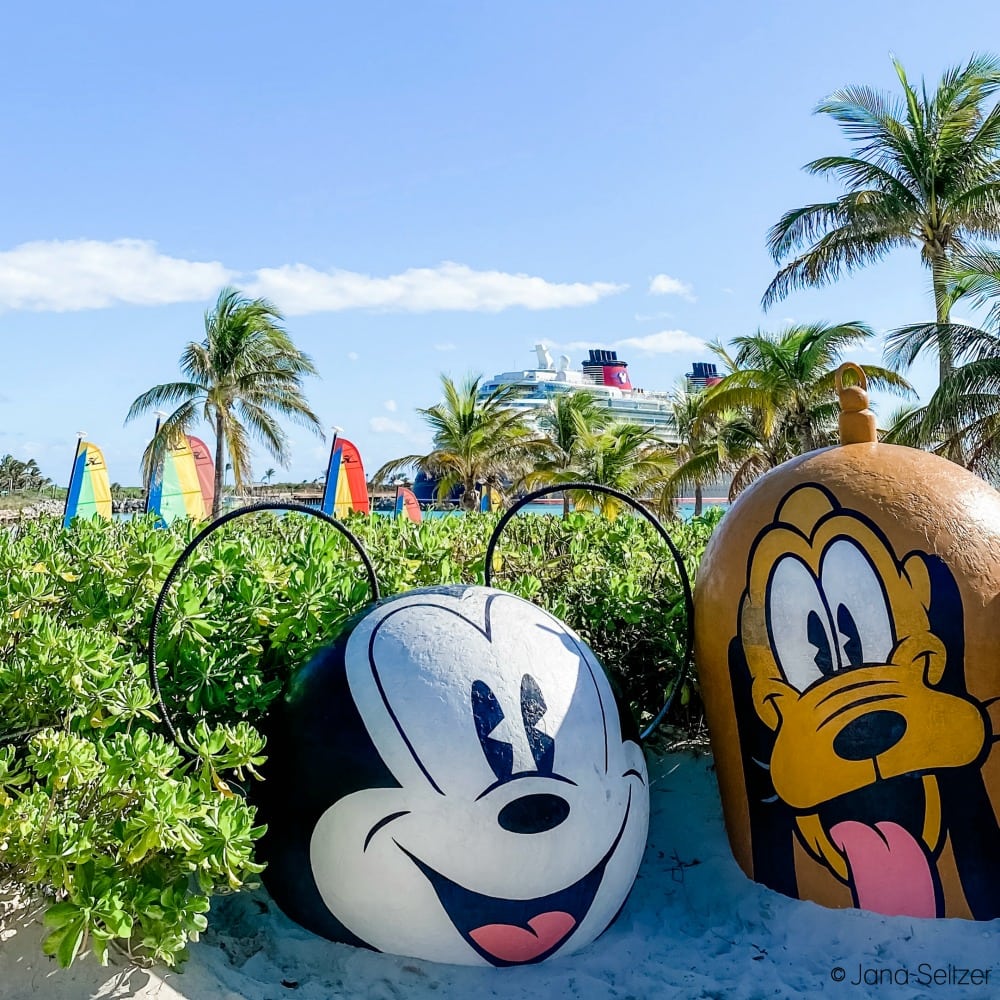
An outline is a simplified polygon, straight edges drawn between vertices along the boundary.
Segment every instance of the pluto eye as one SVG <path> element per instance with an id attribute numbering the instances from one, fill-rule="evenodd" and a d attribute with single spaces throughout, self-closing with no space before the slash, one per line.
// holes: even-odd
<path id="1" fill-rule="evenodd" d="M 841 537 L 829 547 L 823 558 L 820 575 L 822 588 L 833 611 L 838 633 L 837 640 L 843 668 L 885 664 L 895 646 L 891 612 L 888 605 L 884 584 L 868 555 L 855 541 Z"/>
<path id="2" fill-rule="evenodd" d="M 823 675 L 827 676 L 833 673 L 836 668 L 829 636 L 819 615 L 815 610 L 810 610 L 807 620 L 807 636 L 809 644 L 815 648 L 816 652 L 813 661 Z"/>
<path id="3" fill-rule="evenodd" d="M 784 556 L 777 561 L 768 584 L 766 599 L 766 617 L 770 641 L 778 667 L 788 683 L 799 691 L 805 691 L 808 687 L 835 672 L 840 666 L 840 656 L 826 602 L 815 577 L 806 564 L 794 556 Z"/>
<path id="4" fill-rule="evenodd" d="M 843 649 L 847 662 L 852 666 L 860 666 L 863 662 L 862 645 L 857 624 L 848 608 L 843 604 L 839 604 L 837 611 L 837 622 L 839 631 L 844 638 Z"/>
<path id="5" fill-rule="evenodd" d="M 482 749 L 488 763 L 498 780 L 510 779 L 513 769 L 513 748 L 511 744 L 491 738 L 490 734 L 504 721 L 504 713 L 494 693 L 487 684 L 480 680 L 473 681 L 471 695 L 472 709 L 477 733 Z"/>
<path id="6" fill-rule="evenodd" d="M 543 773 L 551 773 L 553 768 L 554 750 L 554 739 L 536 727 L 548 710 L 538 683 L 534 678 L 527 674 L 522 677 L 520 694 L 522 716 L 526 733 L 537 770 Z"/>

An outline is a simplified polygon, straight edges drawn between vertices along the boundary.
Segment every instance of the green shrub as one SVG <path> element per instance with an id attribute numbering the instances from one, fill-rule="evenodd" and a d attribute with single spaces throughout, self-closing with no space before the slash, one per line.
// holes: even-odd
<path id="1" fill-rule="evenodd" d="M 370 599 L 361 559 L 338 533 L 310 517 L 261 514 L 224 527 L 203 544 L 174 585 L 165 606 L 158 651 L 162 692 L 186 748 L 182 751 L 166 736 L 146 674 L 145 657 L 152 606 L 169 569 L 195 530 L 190 524 L 157 531 L 147 518 L 125 523 L 79 522 L 68 532 L 55 522 L 37 522 L 0 534 L 0 880 L 48 901 L 46 950 L 66 966 L 87 947 L 103 963 L 112 944 L 136 958 L 176 964 L 205 925 L 210 895 L 251 884 L 262 868 L 254 862 L 255 813 L 241 793 L 267 752 L 257 725 L 292 673 Z M 500 540 L 494 583 L 541 604 L 582 633 L 619 682 L 640 722 L 656 711 L 676 676 L 683 646 L 685 609 L 672 561 L 656 534 L 641 520 L 624 517 L 613 522 L 577 513 L 567 520 L 526 516 L 513 521 Z M 431 519 L 419 526 L 379 517 L 350 519 L 350 525 L 373 555 L 384 595 L 433 584 L 483 582 L 485 545 L 497 516 Z M 717 516 L 671 527 L 692 574 Z"/>

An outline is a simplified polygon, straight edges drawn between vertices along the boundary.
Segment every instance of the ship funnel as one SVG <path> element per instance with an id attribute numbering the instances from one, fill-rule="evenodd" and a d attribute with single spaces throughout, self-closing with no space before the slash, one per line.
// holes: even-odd
<path id="1" fill-rule="evenodd" d="M 539 369 L 548 370 L 552 370 L 554 366 L 552 358 L 547 348 L 544 344 L 539 343 L 535 345 Z"/>
<path id="2" fill-rule="evenodd" d="M 619 360 L 614 350 L 592 349 L 589 353 L 589 360 L 583 363 L 584 373 L 597 383 L 625 390 L 629 390 L 633 388 L 629 379 L 627 362 Z"/>

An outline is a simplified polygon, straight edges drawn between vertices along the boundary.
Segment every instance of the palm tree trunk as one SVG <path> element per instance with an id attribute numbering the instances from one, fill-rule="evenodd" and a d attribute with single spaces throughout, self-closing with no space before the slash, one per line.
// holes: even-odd
<path id="1" fill-rule="evenodd" d="M 940 326 L 950 323 L 950 302 L 946 287 L 945 268 L 947 261 L 945 253 L 938 249 L 932 259 L 932 278 L 936 312 L 936 323 Z M 938 338 L 939 370 L 939 388 L 954 371 L 954 355 L 950 336 L 939 329 Z M 947 457 L 964 467 L 966 463 L 963 443 L 959 437 L 959 428 L 956 420 L 949 420 L 945 425 L 945 433 L 954 443 Z"/>
<path id="2" fill-rule="evenodd" d="M 216 415 L 216 424 L 215 428 L 216 436 L 215 473 L 215 488 L 212 515 L 214 521 L 222 511 L 225 450 L 222 413 Z"/>
<path id="3" fill-rule="evenodd" d="M 941 325 L 950 323 L 950 306 L 947 291 L 944 270 L 947 261 L 943 251 L 937 251 L 932 258 L 932 280 L 936 312 L 936 323 Z M 952 373 L 954 366 L 954 359 L 950 337 L 939 333 L 938 342 L 939 366 L 939 386 Z"/>
<path id="4" fill-rule="evenodd" d="M 694 516 L 699 516 L 702 514 L 703 504 L 703 490 L 701 482 L 695 482 L 695 497 Z"/>

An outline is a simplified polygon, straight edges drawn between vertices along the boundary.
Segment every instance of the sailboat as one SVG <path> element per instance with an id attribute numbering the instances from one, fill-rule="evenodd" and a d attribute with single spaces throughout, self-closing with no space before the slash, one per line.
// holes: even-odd
<path id="1" fill-rule="evenodd" d="M 321 507 L 322 512 L 337 517 L 343 517 L 352 511 L 370 514 L 370 504 L 367 489 L 367 483 L 361 458 L 356 446 L 346 438 L 335 434 L 332 445 L 329 464 Z"/>
<path id="2" fill-rule="evenodd" d="M 178 518 L 193 518 L 201 521 L 207 516 L 199 473 L 190 440 L 186 435 L 178 434 L 166 448 L 163 458 L 151 479 L 147 496 L 147 512 L 159 514 L 159 523 L 166 525 Z"/>
<path id="3" fill-rule="evenodd" d="M 78 438 L 67 495 L 63 521 L 65 527 L 69 527 L 74 517 L 91 517 L 98 516 L 112 520 L 112 505 L 109 476 L 103 452 L 96 444 L 84 440 L 85 435 L 81 434 Z"/>
<path id="4" fill-rule="evenodd" d="M 402 515 L 415 523 L 422 523 L 422 512 L 418 501 L 412 490 L 404 486 L 398 486 L 393 517 L 397 518 Z"/>

